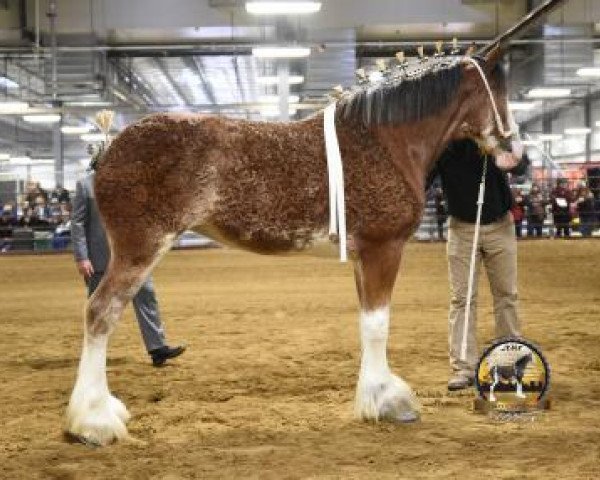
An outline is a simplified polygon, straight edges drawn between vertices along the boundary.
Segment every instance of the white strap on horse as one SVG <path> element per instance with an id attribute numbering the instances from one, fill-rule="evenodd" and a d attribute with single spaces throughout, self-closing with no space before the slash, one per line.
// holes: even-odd
<path id="1" fill-rule="evenodd" d="M 346 235 L 345 200 L 344 191 L 343 168 L 335 124 L 335 119 L 336 103 L 333 102 L 326 107 L 324 111 L 324 132 L 329 183 L 329 204 L 330 216 L 329 235 L 333 235 L 337 234 L 339 239 L 340 257 L 341 262 L 347 262 Z"/>

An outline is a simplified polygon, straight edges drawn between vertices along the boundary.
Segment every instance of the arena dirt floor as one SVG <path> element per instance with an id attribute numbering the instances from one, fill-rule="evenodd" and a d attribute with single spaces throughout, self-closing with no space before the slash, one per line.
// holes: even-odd
<path id="1" fill-rule="evenodd" d="M 552 368 L 552 409 L 533 421 L 501 423 L 470 411 L 474 393 L 448 394 L 446 345 L 448 289 L 443 244 L 410 244 L 407 249 L 394 297 L 389 359 L 395 371 L 407 379 L 417 391 L 423 405 L 422 422 L 410 425 L 371 424 L 355 421 L 352 416 L 353 394 L 359 363 L 356 299 L 351 267 L 330 259 L 258 256 L 231 250 L 178 251 L 170 253 L 157 269 L 155 280 L 170 342 L 188 341 L 189 352 L 163 369 L 150 367 L 130 308 L 113 338 L 109 353 L 109 384 L 131 411 L 130 433 L 137 439 L 98 449 L 68 442 L 61 434 L 61 422 L 75 375 L 80 347 L 84 290 L 69 255 L 9 257 L 0 258 L 0 322 L 2 329 L 0 355 L 0 479 L 185 479 L 189 478 L 440 479 L 598 479 L 600 470 L 600 241 L 525 241 L 519 244 L 519 278 L 525 334 L 544 349 Z M 480 330 L 481 341 L 492 337 L 491 305 L 487 286 L 481 285 Z"/>

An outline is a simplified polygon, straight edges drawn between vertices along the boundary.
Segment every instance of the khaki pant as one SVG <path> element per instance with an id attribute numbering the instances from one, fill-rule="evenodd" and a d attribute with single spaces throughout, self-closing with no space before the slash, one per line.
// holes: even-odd
<path id="1" fill-rule="evenodd" d="M 451 368 L 456 373 L 473 377 L 479 357 L 476 336 L 477 287 L 479 274 L 479 268 L 482 260 L 486 270 L 493 299 L 496 333 L 498 337 L 520 335 L 517 309 L 517 245 L 512 217 L 509 212 L 505 217 L 491 224 L 481 226 L 476 260 L 475 278 L 470 311 L 467 340 L 467 362 L 460 360 L 460 354 L 465 318 L 469 269 L 474 229 L 474 224 L 466 223 L 451 217 L 449 221 L 447 249 L 449 274 L 451 290 L 451 300 L 449 318 L 449 351 Z"/>

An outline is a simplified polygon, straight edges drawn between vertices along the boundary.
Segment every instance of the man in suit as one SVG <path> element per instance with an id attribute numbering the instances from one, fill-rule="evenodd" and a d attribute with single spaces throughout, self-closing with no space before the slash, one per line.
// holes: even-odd
<path id="1" fill-rule="evenodd" d="M 94 189 L 94 172 L 77 182 L 72 214 L 71 231 L 75 259 L 78 271 L 84 277 L 88 290 L 88 297 L 92 294 L 98 286 L 106 269 L 110 256 L 110 251 L 95 200 Z M 146 348 L 155 367 L 162 366 L 167 360 L 181 355 L 185 351 L 185 346 L 169 347 L 166 343 L 151 276 L 142 285 L 139 291 L 132 299 L 133 306 Z"/>

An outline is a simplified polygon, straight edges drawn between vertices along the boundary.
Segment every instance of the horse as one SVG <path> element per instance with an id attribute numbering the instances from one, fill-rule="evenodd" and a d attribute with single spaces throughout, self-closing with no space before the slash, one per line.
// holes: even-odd
<path id="1" fill-rule="evenodd" d="M 489 375 L 492 380 L 489 391 L 489 399 L 491 402 L 495 402 L 496 398 L 494 394 L 495 387 L 502 381 L 510 382 L 514 379 L 516 381 L 515 396 L 519 398 L 526 398 L 526 396 L 523 392 L 522 382 L 526 368 L 533 360 L 532 352 L 529 352 L 519 358 L 514 363 L 507 365 L 502 365 L 494 361 L 490 367 Z"/>
<path id="2" fill-rule="evenodd" d="M 285 123 L 260 122 L 207 115 L 172 113 L 153 114 L 125 128 L 109 145 L 97 165 L 95 192 L 112 253 L 105 276 L 85 307 L 83 347 L 76 381 L 66 413 L 66 431 L 87 443 L 103 445 L 127 436 L 129 414 L 124 404 L 110 393 L 106 376 L 107 342 L 128 302 L 180 233 L 190 228 L 225 244 L 264 254 L 282 254 L 312 248 L 322 240 L 327 241 L 328 205 L 327 162 L 322 111 L 306 119 Z M 402 65 L 379 84 L 361 86 L 344 95 L 336 104 L 335 123 L 343 165 L 347 223 L 354 250 L 354 269 L 360 312 L 361 359 L 356 390 L 355 414 L 366 421 L 412 422 L 419 419 L 419 403 L 410 386 L 390 369 L 387 359 L 390 301 L 405 244 L 417 227 L 424 208 L 426 178 L 439 155 L 451 141 L 469 137 L 486 144 L 495 154 L 506 153 L 500 124 L 511 125 L 505 77 L 499 65 L 500 49 L 494 49 L 478 60 L 459 56 L 421 60 L 414 69 Z"/>

